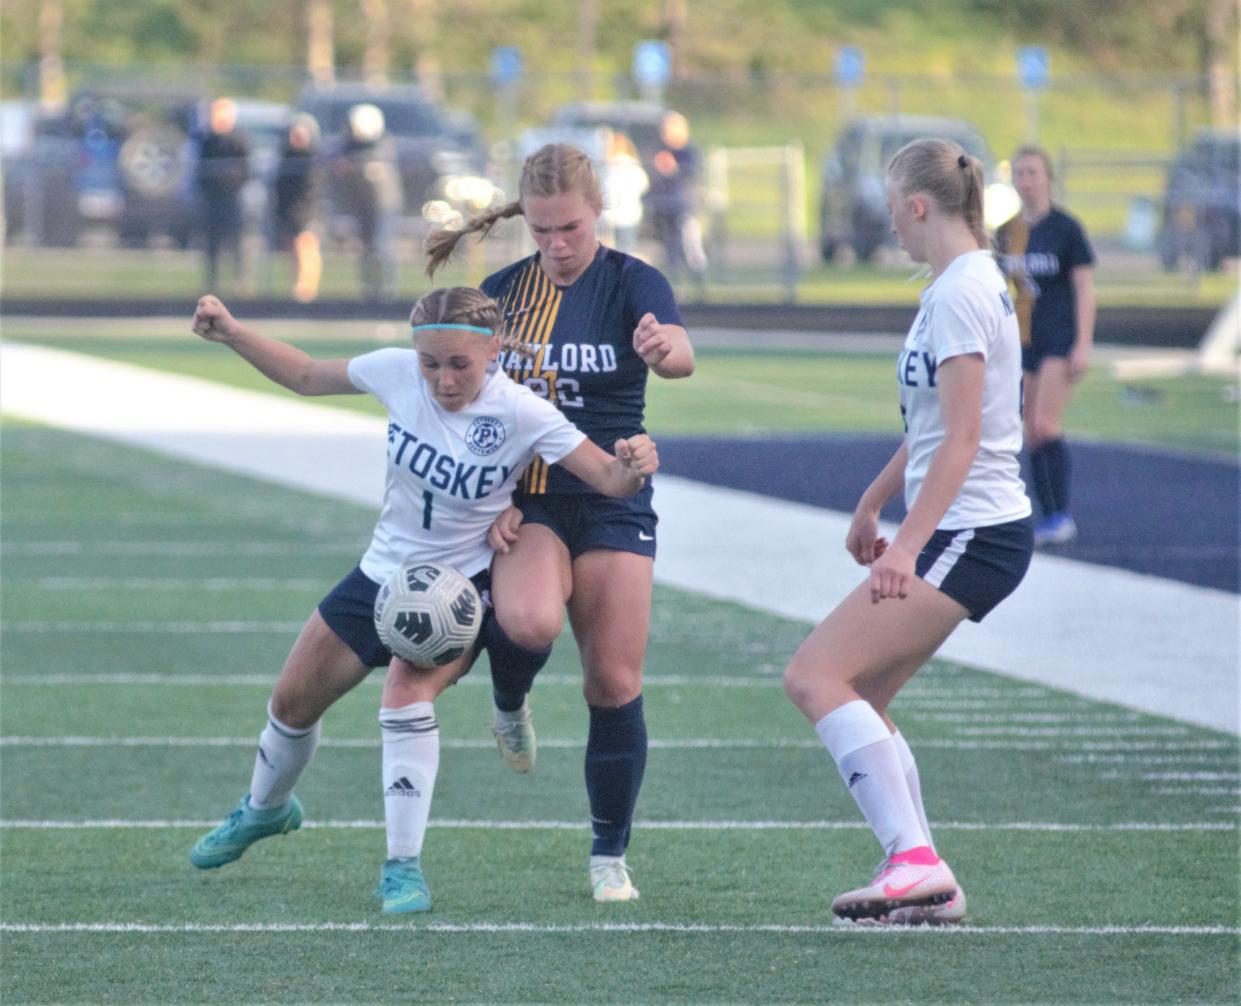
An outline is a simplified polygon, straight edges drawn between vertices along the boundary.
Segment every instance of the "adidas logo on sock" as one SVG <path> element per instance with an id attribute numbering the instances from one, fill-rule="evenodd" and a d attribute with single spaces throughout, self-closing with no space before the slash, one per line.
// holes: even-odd
<path id="1" fill-rule="evenodd" d="M 391 785 L 385 792 L 385 797 L 390 796 L 420 797 L 421 793 L 406 777 L 402 776 Z"/>
<path id="2" fill-rule="evenodd" d="M 847 788 L 852 789 L 854 785 L 867 777 L 865 773 L 855 771 L 850 777 L 847 783 Z"/>

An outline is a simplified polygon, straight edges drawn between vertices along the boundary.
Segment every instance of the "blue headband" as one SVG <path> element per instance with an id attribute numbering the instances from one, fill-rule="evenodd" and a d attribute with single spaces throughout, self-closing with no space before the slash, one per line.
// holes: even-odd
<path id="1" fill-rule="evenodd" d="M 443 329 L 469 331 L 487 335 L 495 334 L 491 328 L 465 324 L 449 323 L 422 323 L 424 324 L 413 325 L 411 331 L 414 333 L 425 330 L 438 329 Z"/>

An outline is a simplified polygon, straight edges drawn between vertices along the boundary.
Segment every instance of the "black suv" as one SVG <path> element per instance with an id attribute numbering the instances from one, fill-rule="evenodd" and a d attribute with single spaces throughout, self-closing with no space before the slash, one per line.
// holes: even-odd
<path id="1" fill-rule="evenodd" d="M 1200 134 L 1195 143 L 1179 156 L 1170 168 L 1157 246 L 1162 266 L 1170 271 L 1178 267 L 1183 256 L 1187 255 L 1197 268 L 1208 271 L 1217 269 L 1225 258 L 1241 255 L 1241 132 L 1211 131 Z"/>
<path id="2" fill-rule="evenodd" d="M 448 112 L 429 99 L 417 85 L 408 84 L 375 87 L 359 82 L 343 82 L 327 85 L 308 85 L 297 100 L 297 108 L 314 116 L 324 138 L 326 155 L 342 147 L 349 130 L 349 111 L 360 103 L 377 106 L 384 117 L 384 130 L 394 146 L 401 179 L 405 214 L 417 217 L 429 201 L 439 199 L 453 202 L 450 182 L 463 179 L 473 183 L 471 191 L 484 187 L 487 157 L 473 120 L 466 114 Z M 338 195 L 329 191 L 329 199 L 334 205 L 340 203 Z"/>
<path id="3" fill-rule="evenodd" d="M 819 248 L 824 261 L 831 261 L 841 247 L 850 247 L 859 261 L 868 261 L 881 246 L 892 241 L 886 201 L 885 179 L 887 166 L 894 154 L 909 141 L 924 137 L 941 137 L 953 140 L 982 162 L 989 183 L 995 167 L 994 158 L 984 139 L 968 122 L 956 119 L 918 116 L 861 116 L 849 120 L 839 134 L 832 152 L 825 158 L 822 169 L 819 220 Z"/>

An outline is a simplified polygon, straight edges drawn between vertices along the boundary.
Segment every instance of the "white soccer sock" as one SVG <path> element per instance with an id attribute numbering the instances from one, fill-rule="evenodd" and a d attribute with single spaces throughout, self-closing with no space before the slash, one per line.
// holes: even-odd
<path id="1" fill-rule="evenodd" d="M 887 855 L 929 844 L 910 795 L 898 752 L 886 724 L 870 704 L 862 700 L 855 700 L 835 709 L 816 724 L 815 730 L 834 759 L 847 787 Z"/>
<path id="2" fill-rule="evenodd" d="M 416 857 L 420 855 L 427 827 L 432 796 L 439 763 L 439 734 L 433 704 L 424 701 L 397 708 L 380 708 L 379 717 L 383 741 L 382 765 L 388 858 Z"/>
<path id="3" fill-rule="evenodd" d="M 920 786 L 919 772 L 913 753 L 901 733 L 897 731 L 891 735 L 900 759 L 908 790 L 916 811 L 928 844 L 934 849 L 934 842 L 925 811 Z"/>
<path id="4" fill-rule="evenodd" d="M 250 787 L 249 806 L 255 810 L 275 809 L 288 801 L 302 773 L 314 754 L 320 734 L 320 723 L 316 722 L 311 728 L 298 729 L 287 726 L 275 717 L 268 705 L 268 722 L 260 736 Z"/>

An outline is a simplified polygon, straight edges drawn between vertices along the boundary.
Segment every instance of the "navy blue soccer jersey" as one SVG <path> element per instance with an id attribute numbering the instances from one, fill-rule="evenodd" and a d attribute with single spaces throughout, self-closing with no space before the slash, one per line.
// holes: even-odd
<path id="1" fill-rule="evenodd" d="M 556 286 L 541 268 L 538 252 L 484 279 L 480 289 L 499 302 L 507 332 L 531 351 L 529 356 L 505 349 L 499 362 L 511 376 L 555 404 L 590 439 L 611 455 L 616 439 L 642 433 L 648 367 L 632 347 L 633 332 L 642 316 L 650 311 L 661 324 L 683 325 L 670 285 L 658 270 L 631 256 L 601 245 L 591 265 L 569 287 Z M 595 492 L 560 466 L 550 466 L 537 457 L 523 477 L 519 489 L 527 494 Z"/>
<path id="2" fill-rule="evenodd" d="M 1076 337 L 1075 295 L 1071 275 L 1074 268 L 1094 264 L 1095 257 L 1084 230 L 1077 220 L 1058 208 L 1054 207 L 1031 228 L 1018 216 L 1000 226 L 996 236 L 1001 268 L 1016 283 L 1018 312 L 1023 344 L 1037 344 L 1039 340 L 1063 339 L 1070 346 Z"/>

